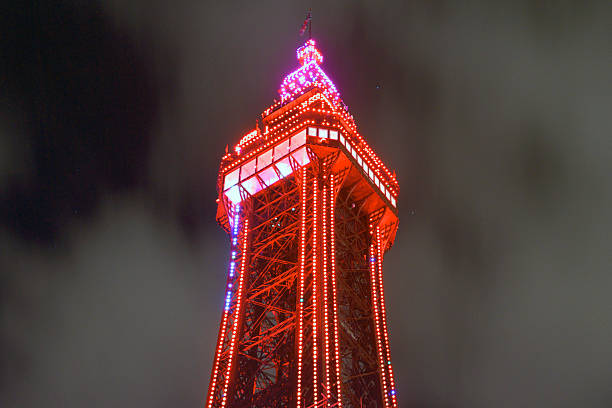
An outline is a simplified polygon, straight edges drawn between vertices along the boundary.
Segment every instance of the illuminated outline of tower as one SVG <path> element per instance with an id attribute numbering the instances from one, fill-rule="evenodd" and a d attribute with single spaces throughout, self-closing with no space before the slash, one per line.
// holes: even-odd
<path id="1" fill-rule="evenodd" d="M 230 235 L 231 253 L 224 305 L 207 399 L 205 407 L 397 407 L 397 399 L 390 355 L 382 272 L 383 255 L 392 245 L 398 225 L 396 202 L 399 188 L 395 175 L 382 162 L 358 132 L 354 121 L 335 86 L 320 67 L 323 58 L 312 38 L 296 51 L 301 67 L 284 78 L 279 91 L 281 99 L 262 113 L 261 124 L 242 138 L 232 151 L 223 156 L 218 181 L 219 193 L 217 219 Z"/>

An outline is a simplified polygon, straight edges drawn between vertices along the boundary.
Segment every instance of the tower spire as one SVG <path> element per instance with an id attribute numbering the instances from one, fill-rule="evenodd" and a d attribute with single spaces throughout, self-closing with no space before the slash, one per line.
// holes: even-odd
<path id="1" fill-rule="evenodd" d="M 309 26 L 309 40 L 312 39 L 312 12 L 310 7 L 308 12 Z"/>
<path id="2" fill-rule="evenodd" d="M 308 28 L 309 35 L 309 39 L 313 38 L 312 37 L 312 32 L 311 28 L 312 26 L 311 22 L 312 18 L 311 8 L 309 8 L 305 19 L 301 27 L 300 32 L 300 36 L 302 36 L 305 32 L 306 28 Z"/>

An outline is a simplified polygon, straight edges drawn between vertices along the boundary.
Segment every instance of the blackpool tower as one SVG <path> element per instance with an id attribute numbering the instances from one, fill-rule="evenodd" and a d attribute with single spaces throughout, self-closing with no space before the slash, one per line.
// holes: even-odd
<path id="1" fill-rule="evenodd" d="M 398 225 L 397 202 L 399 187 L 396 178 L 364 140 L 334 84 L 322 69 L 323 57 L 311 38 L 296 51 L 300 67 L 285 77 L 279 89 L 280 99 L 263 112 L 259 124 L 223 156 L 218 179 L 218 222 L 230 235 L 230 255 L 222 314 L 206 403 L 206 407 L 396 407 L 398 403 L 389 343 L 382 268 L 384 254 L 392 246 Z"/>

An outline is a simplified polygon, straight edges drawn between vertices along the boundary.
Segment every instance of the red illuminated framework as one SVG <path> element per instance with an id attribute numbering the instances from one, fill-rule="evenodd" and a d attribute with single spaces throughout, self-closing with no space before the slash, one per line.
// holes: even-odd
<path id="1" fill-rule="evenodd" d="M 205 407 L 398 407 L 389 344 L 382 269 L 384 253 L 392 246 L 398 225 L 397 208 L 398 184 L 394 174 L 388 170 L 358 132 L 353 119 L 334 85 L 320 67 L 323 57 L 311 38 L 297 53 L 301 67 L 287 76 L 281 84 L 279 101 L 263 112 L 260 126 L 247 134 L 222 159 L 218 183 L 219 194 L 217 220 L 230 234 L 231 251 L 224 305 L 207 399 Z"/>

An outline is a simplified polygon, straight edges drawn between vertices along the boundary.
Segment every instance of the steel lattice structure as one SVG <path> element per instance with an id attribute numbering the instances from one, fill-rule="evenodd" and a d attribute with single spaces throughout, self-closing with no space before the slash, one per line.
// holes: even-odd
<path id="1" fill-rule="evenodd" d="M 357 131 L 354 121 L 333 84 L 319 66 L 323 58 L 312 39 L 297 51 L 301 67 L 286 77 L 279 91 L 282 99 L 262 113 L 261 125 L 243 137 L 233 150 L 223 157 L 218 186 L 219 194 L 217 220 L 230 233 L 231 253 L 225 300 L 207 399 L 207 407 L 397 407 L 397 401 L 387 330 L 382 265 L 383 255 L 392 246 L 398 223 L 396 200 L 399 188 L 395 175 L 388 170 Z"/>

